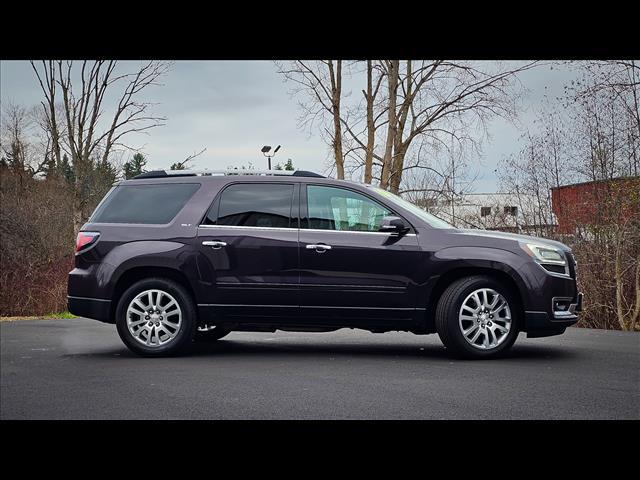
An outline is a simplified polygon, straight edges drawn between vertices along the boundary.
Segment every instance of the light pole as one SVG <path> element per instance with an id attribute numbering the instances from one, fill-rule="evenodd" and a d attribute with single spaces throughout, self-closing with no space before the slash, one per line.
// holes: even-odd
<path id="1" fill-rule="evenodd" d="M 268 170 L 271 170 L 271 159 L 277 152 L 280 148 L 282 146 L 278 145 L 273 152 L 269 155 L 270 150 L 271 152 L 271 146 L 263 146 L 261 150 L 264 156 L 268 158 Z"/>

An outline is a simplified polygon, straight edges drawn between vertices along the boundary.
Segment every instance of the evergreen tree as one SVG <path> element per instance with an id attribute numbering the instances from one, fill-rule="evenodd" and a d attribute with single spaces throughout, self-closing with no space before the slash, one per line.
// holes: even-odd
<path id="1" fill-rule="evenodd" d="M 66 179 L 70 183 L 75 183 L 75 175 L 74 170 L 72 166 L 69 161 L 68 155 L 64 153 L 60 163 L 57 167 L 57 171 L 59 175 Z"/>
<path id="2" fill-rule="evenodd" d="M 295 168 L 293 164 L 292 159 L 289 158 L 285 164 L 284 166 L 284 170 L 288 171 L 292 171 L 296 169 Z"/>
<path id="3" fill-rule="evenodd" d="M 286 163 L 283 165 L 279 163 L 275 165 L 274 169 L 277 170 L 293 171 L 295 168 L 293 164 L 291 159 L 288 159 Z"/>
<path id="4" fill-rule="evenodd" d="M 130 179 L 136 176 L 145 172 L 145 168 L 147 163 L 147 160 L 142 153 L 136 153 L 130 161 L 126 162 L 123 166 L 123 172 L 125 179 Z"/>

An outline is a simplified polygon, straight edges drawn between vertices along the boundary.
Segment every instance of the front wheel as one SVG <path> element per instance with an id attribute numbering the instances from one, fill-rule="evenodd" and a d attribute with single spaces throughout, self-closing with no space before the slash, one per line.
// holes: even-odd
<path id="1" fill-rule="evenodd" d="M 435 321 L 438 334 L 445 346 L 458 356 L 466 358 L 491 358 L 499 356 L 508 350 L 516 340 L 519 330 L 517 301 L 510 289 L 495 279 L 485 276 L 473 276 L 458 280 L 450 285 L 441 296 L 436 309 Z"/>
<path id="2" fill-rule="evenodd" d="M 120 337 L 127 347 L 135 353 L 144 356 L 166 356 L 179 354 L 185 352 L 190 345 L 194 336 L 197 323 L 195 305 L 188 292 L 179 284 L 172 280 L 161 278 L 151 278 L 137 282 L 125 291 L 118 304 L 116 314 L 116 326 Z"/>

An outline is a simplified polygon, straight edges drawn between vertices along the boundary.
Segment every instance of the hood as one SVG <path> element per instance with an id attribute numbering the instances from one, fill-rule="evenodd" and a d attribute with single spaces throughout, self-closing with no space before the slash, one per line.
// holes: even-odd
<path id="1" fill-rule="evenodd" d="M 464 235 L 485 237 L 508 240 L 512 240 L 525 243 L 534 243 L 554 247 L 566 252 L 571 252 L 571 249 L 566 245 L 560 242 L 553 240 L 537 237 L 525 235 L 504 232 L 473 229 L 457 229 L 456 233 Z"/>

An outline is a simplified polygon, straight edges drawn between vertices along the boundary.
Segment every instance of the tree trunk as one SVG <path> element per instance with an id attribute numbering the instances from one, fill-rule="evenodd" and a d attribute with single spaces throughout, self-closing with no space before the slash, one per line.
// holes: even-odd
<path id="1" fill-rule="evenodd" d="M 389 190 L 393 193 L 397 194 L 399 190 L 402 178 L 403 168 L 404 164 L 404 160 L 406 153 L 406 149 L 404 145 L 400 145 L 402 146 L 398 146 L 394 153 L 393 164 L 392 170 L 393 174 L 390 180 L 389 185 Z"/>
<path id="2" fill-rule="evenodd" d="M 333 66 L 333 62 L 329 60 L 329 68 L 331 81 L 332 103 L 332 111 L 334 128 L 333 145 L 334 155 L 338 179 L 344 179 L 344 161 L 342 145 L 342 129 L 340 117 L 341 89 L 342 61 L 337 59 L 335 71 Z"/>
<path id="3" fill-rule="evenodd" d="M 85 222 L 82 205 L 82 200 L 77 192 L 74 193 L 73 214 L 73 220 L 74 238 L 76 237 L 82 226 Z"/>
<path id="4" fill-rule="evenodd" d="M 636 263 L 635 267 L 636 271 L 635 278 L 635 304 L 630 321 L 630 330 L 635 332 L 637 323 L 640 316 L 640 255 L 636 258 Z"/>
<path id="5" fill-rule="evenodd" d="M 334 112 L 334 126 L 335 132 L 333 144 L 335 161 L 336 165 L 338 179 L 344 179 L 344 162 L 342 146 L 342 135 L 340 122 L 339 115 L 339 106 L 336 114 Z"/>
<path id="6" fill-rule="evenodd" d="M 621 263 L 621 250 L 620 239 L 616 237 L 615 250 L 615 286 L 616 308 L 616 316 L 621 329 L 626 331 L 626 326 L 623 309 L 622 301 L 623 281 L 621 272 L 622 268 Z"/>
<path id="7" fill-rule="evenodd" d="M 367 83 L 366 100 L 367 138 L 365 157 L 364 182 L 368 184 L 372 184 L 372 178 L 373 156 L 375 144 L 375 131 L 373 105 L 373 66 L 371 60 L 367 60 Z"/>
<path id="8" fill-rule="evenodd" d="M 399 77 L 399 60 L 393 60 L 388 62 L 388 116 L 387 135 L 380 182 L 380 187 L 386 189 L 389 187 L 389 180 L 393 165 L 393 150 L 397 129 L 397 114 L 396 110 L 397 104 L 397 92 Z"/>
<path id="9" fill-rule="evenodd" d="M 390 186 L 390 191 L 397 194 L 401 183 L 405 156 L 412 138 L 410 136 L 405 143 L 403 140 L 403 135 L 408 116 L 413 100 L 413 78 L 412 63 L 410 59 L 406 63 L 406 74 L 403 81 L 404 85 L 404 99 L 399 108 L 399 114 L 395 117 L 397 121 L 394 138 L 394 152 L 389 182 Z"/>

